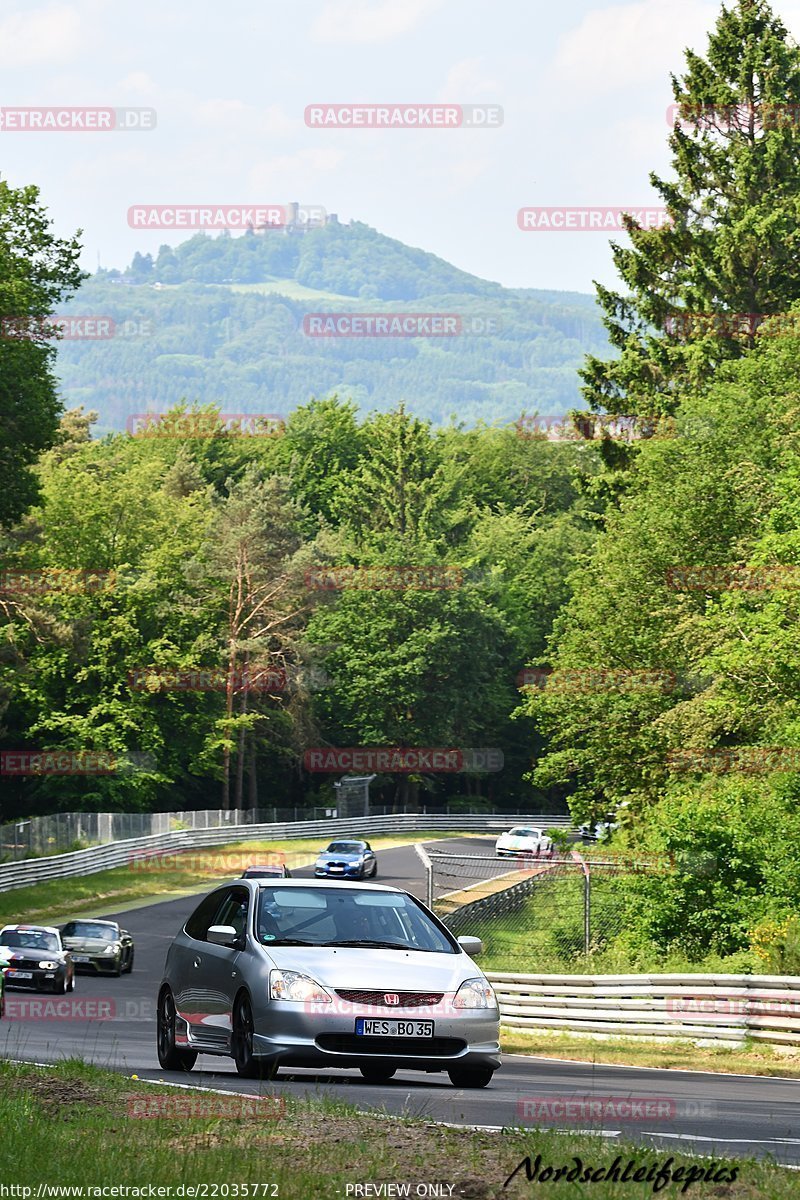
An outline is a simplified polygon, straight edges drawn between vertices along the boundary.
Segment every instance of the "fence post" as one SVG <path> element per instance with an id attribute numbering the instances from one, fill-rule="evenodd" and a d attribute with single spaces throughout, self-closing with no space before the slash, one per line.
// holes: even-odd
<path id="1" fill-rule="evenodd" d="M 589 868 L 582 856 L 577 850 L 572 850 L 571 855 L 572 859 L 580 864 L 583 872 L 584 880 L 583 898 L 584 916 L 584 955 L 588 959 L 590 953 L 591 939 L 591 877 Z"/>
<path id="2" fill-rule="evenodd" d="M 426 904 L 430 910 L 433 906 L 433 865 L 431 860 L 423 846 L 419 843 L 415 843 L 414 848 L 421 860 L 426 873 Z"/>
<path id="3" fill-rule="evenodd" d="M 591 940 L 591 875 L 587 866 L 584 877 L 584 952 L 588 960 L 590 952 Z"/>

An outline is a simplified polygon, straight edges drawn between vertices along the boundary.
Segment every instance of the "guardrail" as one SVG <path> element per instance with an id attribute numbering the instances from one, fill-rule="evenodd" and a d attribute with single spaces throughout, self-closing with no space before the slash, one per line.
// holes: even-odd
<path id="1" fill-rule="evenodd" d="M 229 825 L 134 838 L 64 854 L 0 865 L 0 892 L 55 879 L 86 875 L 131 864 L 134 859 L 151 851 L 171 852 L 222 845 L 235 841 L 299 839 L 361 834 L 365 836 L 442 830 L 486 832 L 498 832 L 520 822 L 570 826 L 571 822 L 567 817 L 492 814 L 436 816 L 413 813 L 239 826 L 233 828 Z"/>
<path id="2" fill-rule="evenodd" d="M 718 1041 L 740 1045 L 749 1039 L 786 1044 L 800 1044 L 800 977 L 712 974 L 605 975 L 522 975 L 486 972 L 498 996 L 502 1025 L 512 1029 L 561 1031 L 573 1033 Z"/>

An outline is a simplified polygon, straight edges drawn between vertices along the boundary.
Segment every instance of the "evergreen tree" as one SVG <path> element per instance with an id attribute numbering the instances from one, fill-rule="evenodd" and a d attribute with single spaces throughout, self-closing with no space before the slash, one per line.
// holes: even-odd
<path id="1" fill-rule="evenodd" d="M 731 10 L 723 8 L 704 58 L 688 50 L 686 75 L 672 78 L 677 123 L 670 138 L 676 180 L 668 182 L 651 173 L 651 183 L 663 199 L 670 220 L 660 228 L 641 228 L 631 217 L 625 218 L 632 246 L 613 245 L 615 265 L 628 290 L 626 296 L 596 284 L 611 342 L 620 355 L 609 361 L 590 355 L 582 372 L 584 394 L 593 409 L 648 417 L 674 413 L 686 388 L 708 384 L 718 363 L 739 356 L 753 345 L 758 319 L 732 321 L 726 315 L 783 313 L 800 297 L 800 50 L 764 0 L 740 0 Z M 616 452 L 606 438 L 609 459 Z"/>

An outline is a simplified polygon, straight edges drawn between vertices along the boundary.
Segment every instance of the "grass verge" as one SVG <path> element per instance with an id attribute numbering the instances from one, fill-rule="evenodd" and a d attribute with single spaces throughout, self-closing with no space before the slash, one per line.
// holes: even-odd
<path id="1" fill-rule="evenodd" d="M 29 1200 L 41 1185 L 82 1188 L 83 1197 L 92 1197 L 92 1187 L 140 1188 L 126 1194 L 148 1196 L 148 1186 L 170 1188 L 197 1186 L 199 1197 L 278 1197 L 282 1200 L 341 1200 L 347 1196 L 420 1195 L 486 1200 L 547 1194 L 556 1200 L 590 1195 L 595 1200 L 640 1199 L 654 1194 L 654 1182 L 630 1177 L 639 1169 L 655 1174 L 662 1163 L 679 1176 L 657 1192 L 663 1197 L 689 1195 L 737 1200 L 789 1200 L 797 1195 L 797 1176 L 792 1172 L 763 1162 L 692 1158 L 588 1135 L 526 1130 L 495 1133 L 441 1127 L 425 1120 L 380 1119 L 337 1103 L 286 1099 L 282 1110 L 268 1103 L 269 1119 L 252 1118 L 252 1101 L 243 1120 L 232 1115 L 232 1107 L 248 1100 L 189 1090 L 156 1088 L 74 1061 L 50 1069 L 0 1063 L 0 1180 L 29 1190 L 3 1193 Z M 580 1158 L 580 1171 L 608 1169 L 619 1155 L 618 1173 L 633 1161 L 627 1182 L 599 1179 L 589 1187 L 563 1179 L 528 1182 L 524 1167 L 505 1188 L 504 1183 L 528 1155 L 534 1167 L 539 1155 L 539 1175 L 548 1167 L 573 1169 Z M 690 1169 L 712 1175 L 685 1187 Z M 379 1184 L 409 1185 L 408 1192 L 375 1188 Z"/>
<path id="2" fill-rule="evenodd" d="M 668 1043 L 643 1041 L 633 1038 L 618 1037 L 608 1040 L 562 1034 L 529 1033 L 502 1026 L 501 1031 L 501 1045 L 504 1052 L 542 1056 L 567 1060 L 659 1068 L 800 1078 L 800 1047 L 776 1047 L 756 1042 L 748 1042 L 743 1047 L 699 1046 L 691 1040 L 675 1040 Z"/>
<path id="3" fill-rule="evenodd" d="M 204 849 L 196 848 L 180 853 L 167 852 L 161 859 L 144 860 L 137 866 L 121 867 L 85 876 L 61 879 L 0 893 L 0 924 L 22 921 L 43 922 L 89 913 L 112 912 L 132 902 L 152 897 L 154 901 L 194 890 L 198 891 L 237 876 L 247 864 L 270 860 L 270 856 L 279 856 L 291 868 L 311 864 L 325 842 L 321 838 L 276 841 L 245 841 Z M 438 831 L 372 838 L 369 843 L 378 851 L 418 842 L 477 835 L 448 831 Z"/>

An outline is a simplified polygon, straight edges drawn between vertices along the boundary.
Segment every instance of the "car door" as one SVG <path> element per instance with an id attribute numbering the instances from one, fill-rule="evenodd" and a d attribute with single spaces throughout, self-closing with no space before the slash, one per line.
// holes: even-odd
<path id="1" fill-rule="evenodd" d="M 250 910 L 250 894 L 248 888 L 241 886 L 232 886 L 220 893 L 220 903 L 210 924 L 217 926 L 232 926 L 236 931 L 238 944 L 234 947 L 216 945 L 206 940 L 195 957 L 200 957 L 200 966 L 192 969 L 201 977 L 203 992 L 206 998 L 205 1011 L 193 1032 L 208 1044 L 227 1048 L 231 1041 L 233 1000 L 241 984 L 241 976 L 237 961 L 245 944 Z"/>
<path id="2" fill-rule="evenodd" d="M 177 1013 L 188 1025 L 193 1037 L 206 1039 L 206 1029 L 210 1030 L 210 1036 L 213 1041 L 213 1020 L 215 1009 L 219 1007 L 219 997 L 215 1000 L 206 971 L 207 951 L 212 948 L 207 941 L 207 928 L 216 923 L 215 918 L 229 889 L 216 890 L 205 897 L 186 922 L 183 930 L 173 942 L 168 953 L 166 975 L 173 992 Z"/>

